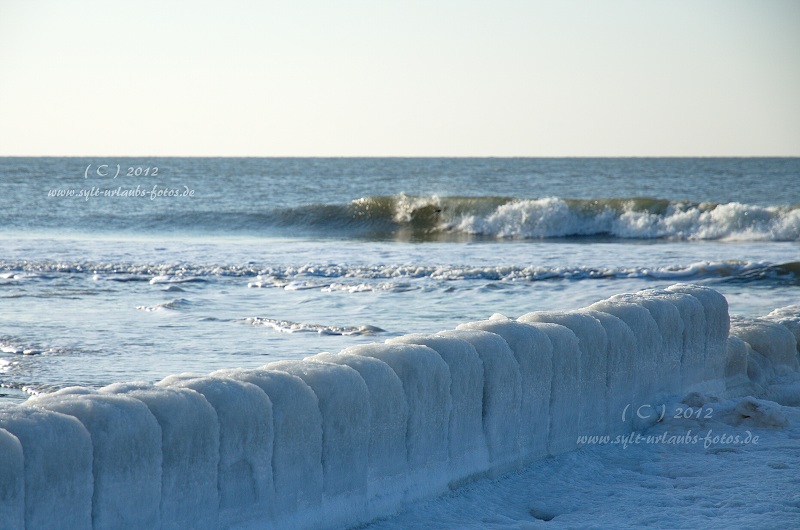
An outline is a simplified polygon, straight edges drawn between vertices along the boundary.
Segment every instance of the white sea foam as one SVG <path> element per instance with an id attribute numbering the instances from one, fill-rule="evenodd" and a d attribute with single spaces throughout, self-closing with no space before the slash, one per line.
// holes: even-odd
<path id="1" fill-rule="evenodd" d="M 615 237 L 644 239 L 665 238 L 684 240 L 718 240 L 797 241 L 800 237 L 800 209 L 775 206 L 755 206 L 735 202 L 717 205 L 671 202 L 663 206 L 652 200 L 659 207 L 654 210 L 647 200 L 572 201 L 551 197 L 539 199 L 516 200 L 505 203 L 487 215 L 466 214 L 450 222 L 449 229 L 470 234 L 480 234 L 506 238 L 545 238 L 607 234 Z"/>
<path id="2" fill-rule="evenodd" d="M 31 280 L 50 280 L 53 274 L 92 275 L 92 279 L 119 283 L 138 282 L 149 282 L 154 285 L 163 285 L 165 291 L 183 292 L 182 284 L 211 282 L 224 278 L 252 278 L 246 285 L 251 288 L 277 288 L 289 291 L 318 290 L 324 292 L 343 291 L 354 292 L 396 290 L 398 280 L 428 279 L 450 281 L 469 280 L 530 281 L 626 278 L 634 278 L 684 281 L 708 278 L 735 278 L 741 281 L 775 280 L 786 279 L 790 281 L 796 277 L 797 264 L 794 260 L 785 263 L 756 260 L 731 259 L 691 261 L 644 266 L 528 265 L 477 265 L 383 264 L 375 265 L 309 264 L 298 266 L 243 267 L 238 265 L 209 265 L 191 264 L 179 265 L 133 264 L 121 262 L 103 263 L 79 261 L 63 263 L 0 260 L 0 270 L 23 270 L 27 273 L 8 272 L 4 274 Z M 376 280 L 392 280 L 392 282 L 381 282 Z"/>
<path id="3" fill-rule="evenodd" d="M 244 320 L 253 325 L 268 327 L 280 332 L 289 333 L 298 333 L 307 332 L 318 333 L 322 335 L 361 335 L 379 333 L 385 331 L 375 326 L 366 325 L 358 326 L 342 326 L 295 322 L 277 319 L 258 317 L 251 317 Z"/>

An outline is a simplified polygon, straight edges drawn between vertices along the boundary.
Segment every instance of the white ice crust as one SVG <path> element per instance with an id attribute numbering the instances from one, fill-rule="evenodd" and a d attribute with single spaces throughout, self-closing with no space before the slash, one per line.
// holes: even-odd
<path id="1" fill-rule="evenodd" d="M 797 337 L 800 330 L 800 307 L 781 308 L 761 319 L 730 318 L 725 297 L 706 287 L 679 283 L 666 289 L 619 295 L 574 312 L 530 312 L 515 320 L 499 315 L 434 334 L 412 334 L 292 361 L 279 361 L 257 369 L 224 369 L 209 375 L 185 374 L 171 376 L 158 383 L 118 383 L 99 390 L 74 387 L 35 397 L 20 405 L 0 405 L 0 522 L 8 528 L 329 528 L 357 525 L 480 477 L 496 477 L 540 459 L 576 449 L 579 435 L 627 433 L 650 426 L 629 411 L 635 406 L 688 395 L 728 398 L 764 391 L 770 383 L 800 371 Z M 755 399 L 741 417 L 753 418 L 759 410 L 773 429 L 781 426 L 780 416 Z"/>

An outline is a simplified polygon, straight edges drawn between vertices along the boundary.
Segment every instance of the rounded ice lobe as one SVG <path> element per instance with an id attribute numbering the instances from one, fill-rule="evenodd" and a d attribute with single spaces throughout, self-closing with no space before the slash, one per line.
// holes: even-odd
<path id="1" fill-rule="evenodd" d="M 48 527 L 56 520 L 65 527 L 74 528 L 90 527 L 92 523 L 92 502 L 94 478 L 92 472 L 92 441 L 89 433 L 80 421 L 72 416 L 30 406 L 0 406 L 0 428 L 7 430 L 19 440 L 25 456 L 26 523 L 29 528 Z M 13 519 L 0 518 L 5 521 Z"/>
<path id="2" fill-rule="evenodd" d="M 274 431 L 272 465 L 275 489 L 274 515 L 277 521 L 290 526 L 297 523 L 295 519 L 298 514 L 304 514 L 304 521 L 309 524 L 321 518 L 320 508 L 323 486 L 322 453 L 322 420 L 317 397 L 308 385 L 300 378 L 285 372 L 260 369 L 235 369 L 212 372 L 212 376 L 227 378 L 252 384 L 261 389 L 269 398 L 273 406 L 273 425 Z"/>
<path id="3" fill-rule="evenodd" d="M 338 364 L 347 366 L 357 371 L 364 381 L 369 392 L 370 416 L 370 424 L 368 458 L 368 487 L 373 495 L 402 497 L 408 466 L 405 443 L 408 415 L 408 407 L 403 390 L 402 383 L 394 371 L 385 363 L 375 358 L 344 353 L 336 354 L 322 353 L 305 359 L 305 361 Z"/>
<path id="4" fill-rule="evenodd" d="M 148 383 L 120 383 L 106 386 L 100 391 L 131 397 L 144 403 L 160 424 L 162 435 L 162 450 L 161 519 L 162 528 L 181 528 L 189 525 L 194 529 L 216 528 L 219 502 L 218 477 L 219 445 L 220 437 L 217 413 L 202 394 L 188 388 L 156 386 Z"/>
<path id="5" fill-rule="evenodd" d="M 35 396 L 27 401 L 25 406 L 31 406 L 72 416 L 78 419 L 90 434 L 93 451 L 92 469 L 94 477 L 94 485 L 92 503 L 92 525 L 98 527 L 156 527 L 160 525 L 161 471 L 162 462 L 161 441 L 161 428 L 149 409 L 140 401 L 128 397 L 94 392 L 84 393 L 70 393 L 69 389 L 51 394 Z"/>
<path id="6" fill-rule="evenodd" d="M 0 520 L 10 528 L 25 528 L 25 484 L 23 452 L 22 447 L 18 438 L 4 429 L 0 427 Z"/>
<path id="7" fill-rule="evenodd" d="M 483 419 L 482 415 L 484 380 L 483 364 L 474 347 L 468 341 L 431 334 L 411 334 L 387 340 L 387 344 L 415 344 L 429 347 L 437 352 L 448 365 L 451 378 L 450 388 L 452 407 L 448 424 L 450 472 L 456 481 L 484 471 L 489 468 L 488 449 L 483 431 Z"/>
<path id="8" fill-rule="evenodd" d="M 161 387 L 189 388 L 202 395 L 214 409 L 219 423 L 219 448 L 218 471 L 220 522 L 224 524 L 267 514 L 273 505 L 274 491 L 271 466 L 273 441 L 272 405 L 266 394 L 254 385 L 227 378 L 210 376 L 196 377 L 189 375 L 169 376 L 155 385 Z"/>
<path id="9" fill-rule="evenodd" d="M 365 382 L 356 370 L 344 365 L 302 361 L 278 361 L 264 366 L 266 370 L 283 371 L 296 376 L 303 380 L 316 394 L 322 419 L 323 508 L 327 524 L 337 525 L 349 520 L 359 521 L 365 518 L 366 512 L 367 473 L 370 421 L 369 391 Z"/>
<path id="10" fill-rule="evenodd" d="M 578 412 L 582 427 L 587 432 L 602 432 L 606 425 L 613 421 L 607 406 L 611 392 L 607 379 L 608 369 L 608 339 L 606 331 L 596 318 L 588 314 L 577 312 L 532 312 L 519 317 L 518 321 L 526 324 L 541 323 L 559 324 L 571 330 L 578 337 L 580 352 L 580 382 L 581 392 Z"/>

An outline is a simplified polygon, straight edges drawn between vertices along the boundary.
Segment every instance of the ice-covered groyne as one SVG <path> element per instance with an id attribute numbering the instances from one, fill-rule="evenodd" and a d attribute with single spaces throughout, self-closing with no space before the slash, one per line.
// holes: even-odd
<path id="1" fill-rule="evenodd" d="M 179 374 L 157 383 L 119 383 L 98 390 L 73 387 L 0 408 L 0 528 L 327 528 L 352 526 L 392 512 L 410 502 L 440 493 L 480 476 L 497 476 L 543 457 L 576 449 L 580 435 L 617 434 L 646 427 L 649 420 L 622 411 L 692 391 L 724 395 L 758 393 L 769 381 L 799 369 L 797 342 L 800 331 L 800 308 L 783 308 L 761 319 L 729 319 L 726 298 L 708 288 L 680 283 L 669 288 L 615 296 L 574 312 L 531 312 L 515 320 L 499 315 L 434 334 L 413 334 L 294 361 L 274 362 L 258 369 L 225 370 L 206 375 Z"/>

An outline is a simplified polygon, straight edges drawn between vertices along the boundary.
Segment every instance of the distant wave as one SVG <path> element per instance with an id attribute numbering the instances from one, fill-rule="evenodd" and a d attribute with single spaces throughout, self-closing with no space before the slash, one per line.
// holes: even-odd
<path id="1" fill-rule="evenodd" d="M 580 200 L 556 198 L 520 199 L 505 197 L 459 197 L 413 196 L 401 194 L 393 196 L 364 197 L 345 205 L 312 205 L 273 212 L 269 217 L 278 225 L 321 229 L 322 231 L 361 234 L 399 233 L 422 238 L 445 235 L 524 239 L 539 239 L 590 236 L 602 236 L 627 239 L 725 240 L 800 241 L 800 206 L 759 206 L 736 203 L 718 204 L 646 198 L 623 198 Z"/>
<path id="2" fill-rule="evenodd" d="M 156 233 L 163 234 L 199 233 L 205 235 L 242 235 L 411 241 L 536 240 L 567 238 L 630 240 L 690 240 L 800 241 L 800 205 L 757 205 L 734 202 L 726 203 L 696 202 L 643 197 L 628 198 L 574 199 L 553 197 L 537 198 L 517 198 L 505 196 L 451 196 L 398 194 L 389 196 L 367 196 L 343 203 L 323 203 L 289 207 L 242 205 L 226 210 L 166 210 L 155 213 L 138 211 L 134 213 L 99 213 L 89 219 L 82 217 L 71 220 L 36 216 L 37 228 L 50 225 L 61 230 L 74 221 L 78 230 L 89 230 L 93 233 L 112 231 L 117 234 L 133 231 L 138 234 Z"/>
<path id="3" fill-rule="evenodd" d="M 525 281 L 580 280 L 626 278 L 691 281 L 709 280 L 731 282 L 761 282 L 800 285 L 800 261 L 780 263 L 741 261 L 708 261 L 652 267 L 530 266 L 386 265 L 307 264 L 298 266 L 267 267 L 228 265 L 194 265 L 187 263 L 171 265 L 127 264 L 121 263 L 4 261 L 0 260 L 0 276 L 16 277 L 12 282 L 20 283 L 52 281 L 58 274 L 90 275 L 95 282 L 137 281 L 159 286 L 165 291 L 175 291 L 177 285 L 188 282 L 212 282 L 227 278 L 245 278 L 249 288 L 277 288 L 292 291 L 315 289 L 356 293 L 372 291 L 402 291 L 422 288 L 412 280 L 456 281 L 463 280 L 506 281 L 516 282 Z M 183 298 L 143 309 L 152 310 L 156 308 L 178 309 L 187 304 Z"/>

